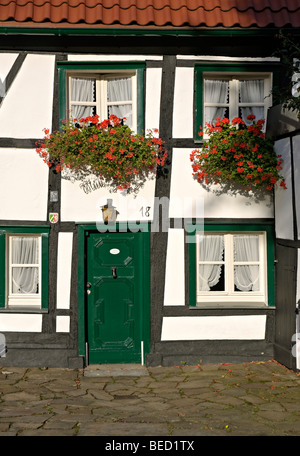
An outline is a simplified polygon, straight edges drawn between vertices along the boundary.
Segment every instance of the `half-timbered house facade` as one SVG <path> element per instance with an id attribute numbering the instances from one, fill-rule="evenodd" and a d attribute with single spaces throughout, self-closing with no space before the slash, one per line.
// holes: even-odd
<path id="1" fill-rule="evenodd" d="M 3 365 L 78 367 L 101 363 L 142 363 L 148 365 L 170 365 L 178 363 L 236 362 L 275 359 L 293 368 L 300 368 L 297 353 L 297 301 L 300 291 L 299 255 L 300 241 L 299 220 L 300 124 L 295 116 L 291 128 L 285 129 L 286 119 L 269 116 L 274 85 L 280 86 L 282 79 L 280 60 L 274 56 L 279 29 L 285 29 L 298 37 L 300 9 L 297 0 L 239 0 L 191 0 L 31 1 L 0 0 L 0 331 L 5 337 L 7 352 L 0 360 Z M 135 194 L 110 190 L 101 180 L 91 177 L 78 182 L 48 168 L 36 153 L 36 144 L 44 135 L 44 129 L 57 130 L 67 116 L 82 117 L 97 114 L 103 119 L 112 114 L 125 118 L 134 132 L 157 128 L 168 152 L 164 173 L 145 181 Z M 198 136 L 200 126 L 221 116 L 246 118 L 250 112 L 266 120 L 267 128 L 276 138 L 275 151 L 284 158 L 283 173 L 288 187 L 260 197 L 205 188 L 193 178 L 190 155 L 195 148 L 201 148 L 203 139 Z M 102 210 L 108 204 L 118 212 L 117 222 L 111 227 L 104 224 Z"/>

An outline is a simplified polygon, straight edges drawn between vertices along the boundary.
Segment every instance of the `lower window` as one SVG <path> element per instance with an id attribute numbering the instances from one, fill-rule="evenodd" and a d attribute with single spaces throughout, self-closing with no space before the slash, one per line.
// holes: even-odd
<path id="1" fill-rule="evenodd" d="M 7 235 L 7 257 L 8 261 L 7 268 L 7 303 L 8 307 L 22 305 L 41 307 L 41 235 Z"/>
<path id="2" fill-rule="evenodd" d="M 266 241 L 266 233 L 262 232 L 235 232 L 229 233 L 213 232 L 203 233 L 197 232 L 196 257 L 196 270 L 197 305 L 209 303 L 238 303 L 243 304 L 258 303 L 267 304 L 267 264 Z"/>
<path id="3" fill-rule="evenodd" d="M 48 243 L 49 229 L 40 227 L 6 227 L 8 228 L 0 227 L 0 308 L 13 309 L 46 309 L 48 306 L 48 254 L 49 248 Z"/>

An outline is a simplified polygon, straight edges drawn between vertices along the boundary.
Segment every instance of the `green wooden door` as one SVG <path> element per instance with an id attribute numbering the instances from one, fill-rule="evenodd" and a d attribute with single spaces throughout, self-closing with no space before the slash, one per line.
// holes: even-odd
<path id="1" fill-rule="evenodd" d="M 89 233 L 87 240 L 87 320 L 89 363 L 141 363 L 141 342 L 144 337 L 144 329 L 143 270 L 144 253 L 142 232 L 134 233 L 129 232 L 103 233 Z"/>

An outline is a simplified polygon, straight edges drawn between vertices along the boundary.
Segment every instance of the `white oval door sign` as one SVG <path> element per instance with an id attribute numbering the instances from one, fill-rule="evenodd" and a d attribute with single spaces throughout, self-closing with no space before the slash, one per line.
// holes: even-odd
<path id="1" fill-rule="evenodd" d="M 114 255 L 121 253 L 120 252 L 120 250 L 116 248 L 114 248 L 110 250 L 110 253 Z"/>

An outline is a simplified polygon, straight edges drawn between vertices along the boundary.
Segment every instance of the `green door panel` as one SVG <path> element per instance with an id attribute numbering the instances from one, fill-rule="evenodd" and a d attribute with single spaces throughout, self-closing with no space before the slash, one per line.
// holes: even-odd
<path id="1" fill-rule="evenodd" d="M 100 363 L 118 363 L 141 362 L 141 342 L 144 336 L 144 330 L 143 286 L 144 276 L 143 272 L 144 262 L 143 233 L 118 232 L 114 233 L 97 233 L 89 233 L 87 240 L 87 281 L 89 285 L 87 296 L 87 321 L 89 360 L 89 364 Z"/>

